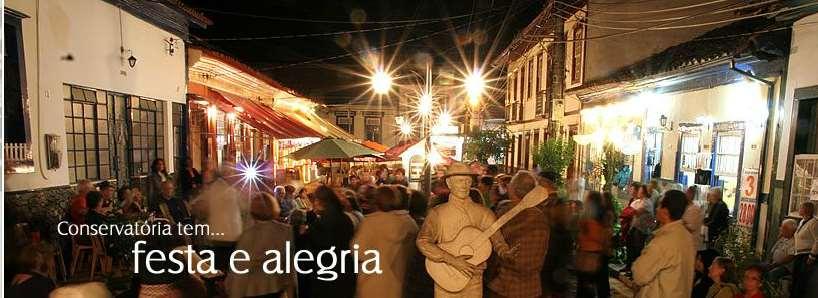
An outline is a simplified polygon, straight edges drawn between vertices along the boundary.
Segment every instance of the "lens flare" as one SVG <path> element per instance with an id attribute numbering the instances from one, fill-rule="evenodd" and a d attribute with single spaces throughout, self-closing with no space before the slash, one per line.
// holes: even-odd
<path id="1" fill-rule="evenodd" d="M 464 80 L 464 88 L 466 89 L 469 100 L 469 104 L 474 107 L 478 105 L 481 97 L 485 90 L 486 83 L 480 71 L 477 70 L 470 73 Z"/>
<path id="2" fill-rule="evenodd" d="M 383 95 L 388 94 L 391 89 L 392 81 L 392 77 L 386 72 L 382 69 L 379 69 L 372 75 L 371 80 L 372 90 L 377 94 Z"/>

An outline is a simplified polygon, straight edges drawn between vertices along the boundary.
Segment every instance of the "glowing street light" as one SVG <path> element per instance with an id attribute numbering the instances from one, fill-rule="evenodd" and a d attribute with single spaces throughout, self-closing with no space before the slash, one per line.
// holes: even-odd
<path id="1" fill-rule="evenodd" d="M 401 135 L 406 136 L 411 136 L 413 133 L 414 128 L 411 122 L 405 121 L 404 121 L 400 123 L 399 127 Z"/>
<path id="2" fill-rule="evenodd" d="M 388 73 L 381 69 L 378 69 L 370 78 L 373 91 L 377 94 L 383 95 L 388 94 L 391 88 L 393 78 Z"/>
<path id="3" fill-rule="evenodd" d="M 442 111 L 438 118 L 437 126 L 438 126 L 442 128 L 450 126 L 452 121 L 452 117 L 450 113 L 447 111 Z"/>
<path id="4" fill-rule="evenodd" d="M 480 97 L 483 93 L 485 88 L 485 80 L 482 75 L 480 71 L 474 71 L 469 74 L 464 80 L 464 86 L 467 92 L 469 99 L 469 104 L 475 108 L 479 103 Z"/>
<path id="5" fill-rule="evenodd" d="M 421 96 L 418 103 L 418 113 L 422 116 L 428 116 L 432 112 L 433 104 L 433 99 L 432 95 L 428 93 L 425 93 L 421 95 Z"/>

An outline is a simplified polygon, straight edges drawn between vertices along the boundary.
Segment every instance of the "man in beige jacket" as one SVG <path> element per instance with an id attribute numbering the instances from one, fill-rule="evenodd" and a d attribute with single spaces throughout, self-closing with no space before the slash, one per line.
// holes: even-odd
<path id="1" fill-rule="evenodd" d="M 654 237 L 648 244 L 639 257 L 632 266 L 633 278 L 634 283 L 640 286 L 637 293 L 636 297 L 663 297 L 674 298 L 690 297 L 694 274 L 695 254 L 692 235 L 688 231 L 681 220 L 687 206 L 687 201 L 683 192 L 676 190 L 669 190 L 664 195 L 657 213 L 657 219 L 662 227 L 654 232 Z"/>

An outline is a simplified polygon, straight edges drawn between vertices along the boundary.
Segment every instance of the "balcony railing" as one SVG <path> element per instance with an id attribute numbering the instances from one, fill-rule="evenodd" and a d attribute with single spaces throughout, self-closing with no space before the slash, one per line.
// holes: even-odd
<path id="1" fill-rule="evenodd" d="M 4 157 L 6 161 L 27 161 L 32 159 L 32 155 L 29 144 L 25 143 L 4 143 Z"/>

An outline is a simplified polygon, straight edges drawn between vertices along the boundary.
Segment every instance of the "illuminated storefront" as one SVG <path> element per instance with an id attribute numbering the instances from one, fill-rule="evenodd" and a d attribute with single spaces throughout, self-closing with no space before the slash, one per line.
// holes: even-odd
<path id="1" fill-rule="evenodd" d="M 314 114 L 315 104 L 283 86 L 270 78 L 223 54 L 206 49 L 191 48 L 189 54 L 193 62 L 189 74 L 188 92 L 190 133 L 189 154 L 195 168 L 206 169 L 244 162 L 257 162 L 264 165 L 279 183 L 297 180 L 304 183 L 317 176 L 315 167 L 310 160 L 291 160 L 283 156 L 326 137 L 349 138 L 348 134 Z"/>

